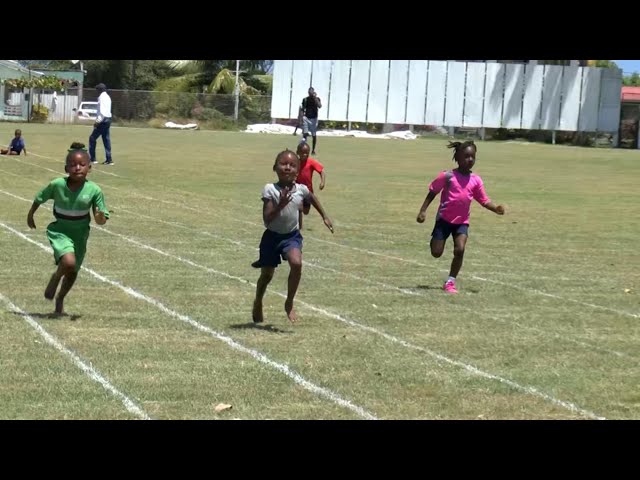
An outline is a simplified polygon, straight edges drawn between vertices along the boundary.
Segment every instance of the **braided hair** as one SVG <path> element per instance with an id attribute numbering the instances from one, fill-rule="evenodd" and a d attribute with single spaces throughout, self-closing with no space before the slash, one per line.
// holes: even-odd
<path id="1" fill-rule="evenodd" d="M 456 161 L 456 156 L 459 152 L 463 152 L 467 147 L 473 147 L 477 153 L 477 147 L 472 139 L 464 142 L 455 141 L 457 142 L 449 142 L 446 148 L 454 148 L 454 153 L 452 159 L 454 161 Z"/>
<path id="2" fill-rule="evenodd" d="M 86 154 L 88 156 L 87 150 L 85 144 L 80 142 L 73 142 L 68 150 L 68 154 L 67 154 L 65 163 L 68 164 L 73 155 L 79 152 L 82 153 Z"/>

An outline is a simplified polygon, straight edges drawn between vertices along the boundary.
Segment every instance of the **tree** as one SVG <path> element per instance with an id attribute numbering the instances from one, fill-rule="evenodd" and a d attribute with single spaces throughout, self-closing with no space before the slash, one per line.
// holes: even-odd
<path id="1" fill-rule="evenodd" d="M 235 80 L 236 82 L 235 72 L 224 67 L 218 74 L 207 88 L 205 93 L 210 93 L 235 94 Z M 248 85 L 243 78 L 239 76 L 238 81 L 240 95 L 259 95 L 260 91 L 255 88 Z"/>
<path id="2" fill-rule="evenodd" d="M 173 67 L 175 72 L 180 75 L 174 80 L 181 84 L 182 90 L 187 86 L 193 91 L 201 92 L 204 91 L 221 91 L 225 81 L 229 82 L 228 77 L 230 72 L 234 77 L 233 85 L 235 86 L 235 78 L 236 60 L 173 60 L 168 63 Z M 244 82 L 244 78 L 249 78 L 260 75 L 264 75 L 271 70 L 273 64 L 273 60 L 241 60 L 240 67 L 242 71 L 239 76 L 243 79 L 242 85 L 251 83 L 255 89 L 256 82 Z M 216 88 L 212 88 L 217 79 L 220 85 Z M 257 91 L 257 93 L 267 93 L 263 91 Z M 229 93 L 234 93 L 232 88 Z"/>
<path id="3" fill-rule="evenodd" d="M 623 77 L 623 85 L 628 86 L 640 86 L 640 74 L 637 73 L 639 72 L 633 72 L 632 75 Z"/>
<path id="4" fill-rule="evenodd" d="M 610 60 L 588 60 L 586 61 L 588 66 L 592 66 L 600 68 L 619 68 L 617 64 L 614 61 Z"/>

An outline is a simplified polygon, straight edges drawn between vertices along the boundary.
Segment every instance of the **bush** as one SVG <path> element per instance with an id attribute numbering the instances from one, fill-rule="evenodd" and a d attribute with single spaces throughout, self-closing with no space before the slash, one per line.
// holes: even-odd
<path id="1" fill-rule="evenodd" d="M 37 123 L 42 123 L 46 122 L 48 118 L 49 110 L 46 106 L 39 104 L 33 106 L 31 113 L 31 121 Z"/>

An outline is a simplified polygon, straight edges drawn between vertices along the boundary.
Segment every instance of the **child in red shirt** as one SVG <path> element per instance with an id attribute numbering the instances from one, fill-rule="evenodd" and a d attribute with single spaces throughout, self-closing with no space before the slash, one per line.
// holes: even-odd
<path id="1" fill-rule="evenodd" d="M 313 184 L 312 177 L 314 172 L 319 172 L 321 181 L 319 186 L 320 190 L 324 189 L 326 177 L 323 165 L 315 159 L 309 157 L 310 149 L 309 145 L 305 142 L 301 142 L 298 146 L 297 150 L 297 154 L 300 160 L 299 172 L 295 183 L 304 184 L 313 194 Z M 303 203 L 303 209 L 299 214 L 299 229 L 302 230 L 302 214 L 307 215 L 310 210 L 311 205 L 306 199 Z"/>

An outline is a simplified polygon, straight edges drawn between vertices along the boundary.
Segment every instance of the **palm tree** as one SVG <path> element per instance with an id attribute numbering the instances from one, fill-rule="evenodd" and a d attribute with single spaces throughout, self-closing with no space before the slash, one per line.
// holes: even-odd
<path id="1" fill-rule="evenodd" d="M 191 85 L 202 87 L 206 93 L 233 93 L 235 86 L 235 76 L 236 60 L 170 60 L 169 64 L 175 71 L 182 75 L 178 79 L 188 81 Z M 241 94 L 260 94 L 260 90 L 249 86 L 245 80 L 265 75 L 272 68 L 273 60 L 241 60 L 241 70 L 239 81 Z"/>
<path id="2" fill-rule="evenodd" d="M 236 80 L 235 71 L 232 71 L 224 67 L 216 76 L 209 86 L 206 88 L 205 93 L 210 93 L 233 94 L 235 91 L 235 86 Z M 241 96 L 252 95 L 259 95 L 261 92 L 255 88 L 248 85 L 242 77 L 238 76 L 239 93 Z"/>

